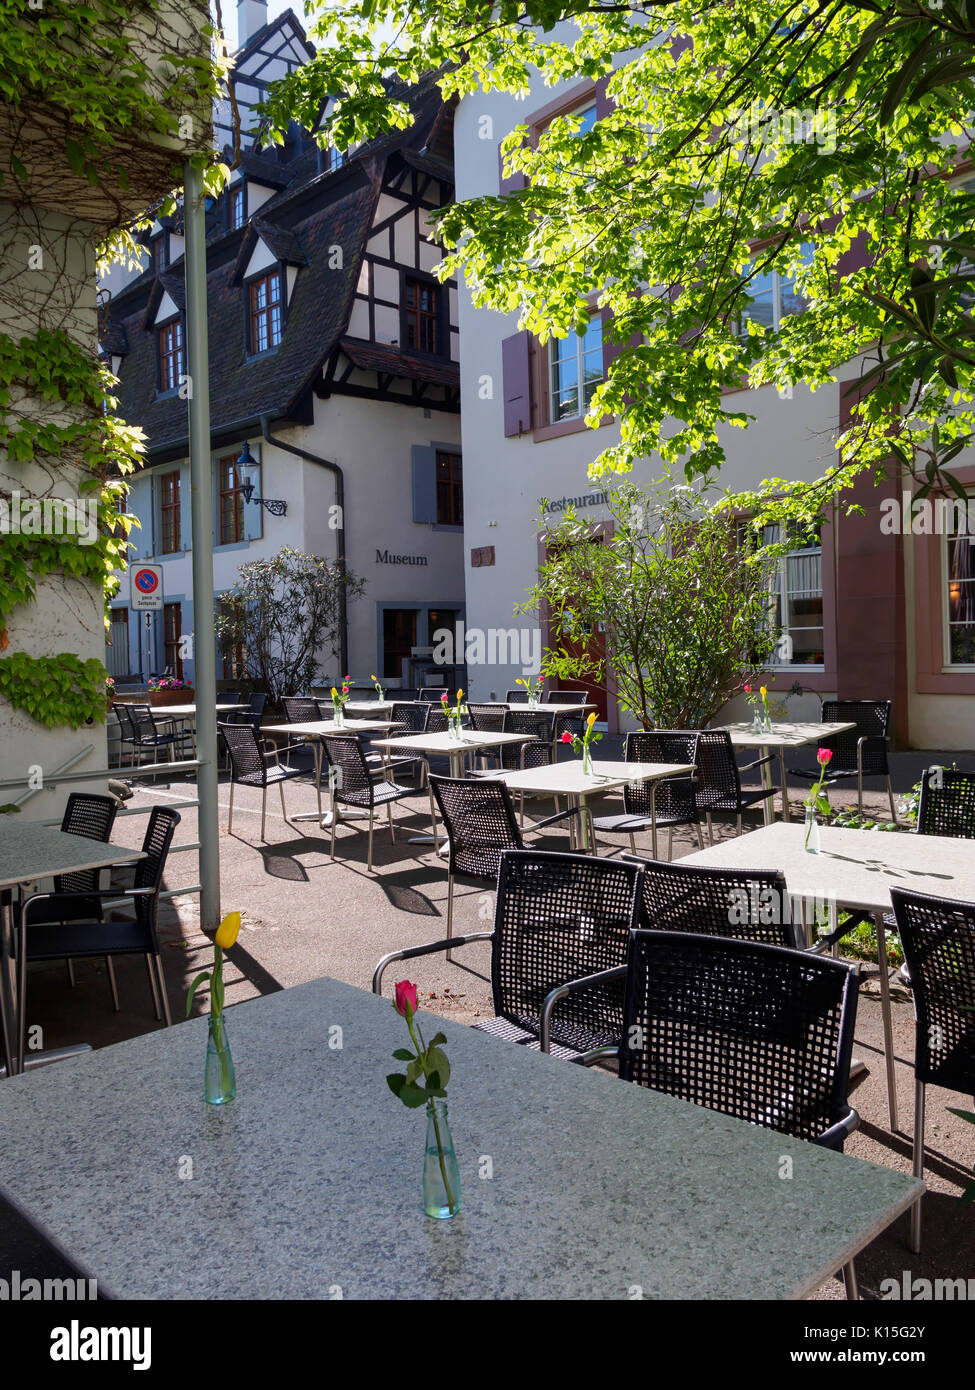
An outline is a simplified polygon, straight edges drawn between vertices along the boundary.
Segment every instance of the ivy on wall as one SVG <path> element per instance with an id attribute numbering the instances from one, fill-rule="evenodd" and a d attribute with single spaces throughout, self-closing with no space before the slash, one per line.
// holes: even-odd
<path id="1" fill-rule="evenodd" d="M 209 148 L 210 112 L 228 78 L 231 63 L 219 32 L 210 26 L 203 0 L 53 0 L 36 8 L 0 0 L 0 198 L 14 210 L 59 209 L 62 190 L 76 215 L 99 234 L 98 269 L 116 261 L 132 266 L 139 250 L 132 234 L 174 206 L 170 191 L 180 180 L 180 165 L 187 156 L 202 170 L 206 191 L 218 194 L 230 173 Z M 104 591 L 106 612 L 127 562 L 129 529 L 139 522 L 116 511 L 119 494 L 127 491 L 123 478 L 141 461 L 144 434 L 115 417 L 114 376 L 60 327 L 46 326 L 39 308 L 36 334 L 13 337 L 0 330 L 0 449 L 14 466 L 51 465 L 78 498 L 96 501 L 97 531 L 90 544 L 80 544 L 76 535 L 6 533 L 0 541 L 0 654 L 9 646 L 7 621 L 14 610 L 35 601 L 39 579 L 59 573 L 90 581 Z M 49 729 L 105 719 L 107 672 L 102 662 L 68 653 L 37 657 L 21 652 L 0 656 L 0 696 Z M 26 317 L 14 277 L 0 288 L 0 307 L 8 322 Z"/>

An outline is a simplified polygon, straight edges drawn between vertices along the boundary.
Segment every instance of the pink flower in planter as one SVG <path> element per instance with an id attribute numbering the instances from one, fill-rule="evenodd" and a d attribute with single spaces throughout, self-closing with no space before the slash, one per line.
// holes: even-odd
<path id="1" fill-rule="evenodd" d="M 831 749 L 824 747 L 820 747 L 817 752 L 817 762 L 824 767 L 831 761 L 833 754 Z"/>
<path id="2" fill-rule="evenodd" d="M 573 738 L 572 734 L 568 731 L 566 731 L 562 734 L 560 742 L 564 744 L 572 742 Z"/>
<path id="3" fill-rule="evenodd" d="M 417 986 L 409 981 L 405 980 L 396 983 L 395 990 L 395 1009 L 404 1017 L 409 1019 L 416 1010 L 418 997 Z"/>
<path id="4" fill-rule="evenodd" d="M 445 690 L 441 695 L 441 700 L 442 704 L 447 704 L 448 696 Z"/>

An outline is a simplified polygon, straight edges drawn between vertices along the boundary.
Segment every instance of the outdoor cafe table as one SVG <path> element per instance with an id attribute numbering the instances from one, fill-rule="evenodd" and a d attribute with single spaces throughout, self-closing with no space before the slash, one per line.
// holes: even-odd
<path id="1" fill-rule="evenodd" d="M 896 832 L 881 832 L 829 827 L 820 827 L 821 852 L 817 855 L 804 851 L 804 826 L 779 822 L 683 857 L 681 864 L 699 864 L 718 868 L 779 870 L 784 874 L 789 895 L 794 899 L 827 901 L 833 919 L 839 907 L 871 913 L 877 932 L 889 1120 L 892 1132 L 898 1130 L 898 1121 L 884 916 L 892 911 L 889 889 L 893 887 L 975 903 L 975 857 L 970 840 Z"/>
<path id="2" fill-rule="evenodd" d="M 656 783 L 671 777 L 688 775 L 694 771 L 694 765 L 686 765 L 592 760 L 592 774 L 584 774 L 582 760 L 574 759 L 533 768 L 503 773 L 499 776 L 513 792 L 544 794 L 556 797 L 566 796 L 570 803 L 579 807 L 583 850 L 589 852 L 589 836 L 586 797 L 617 790 L 632 782 L 650 781 L 651 785 L 651 820 L 653 856 L 657 858 L 655 807 Z"/>
<path id="3" fill-rule="evenodd" d="M 781 782 L 782 817 L 788 823 L 790 816 L 784 751 L 812 744 L 819 745 L 832 736 L 855 727 L 851 722 L 834 722 L 824 723 L 773 721 L 771 732 L 753 734 L 751 722 L 736 723 L 718 727 L 730 733 L 732 745 L 736 747 L 760 749 L 764 757 L 772 750 L 777 750 Z M 763 807 L 766 825 L 773 819 L 773 798 L 768 798 Z M 768 764 L 762 767 L 762 786 L 772 786 Z"/>
<path id="4" fill-rule="evenodd" d="M 398 752 L 410 750 L 427 756 L 448 756 L 450 776 L 456 778 L 464 776 L 464 758 L 472 752 L 492 750 L 507 745 L 534 742 L 534 736 L 516 733 L 479 732 L 464 728 L 459 741 L 446 732 L 415 734 L 374 741 L 373 748 Z M 432 843 L 439 846 L 435 808 L 431 792 L 432 836 L 412 837 L 410 843 Z"/>
<path id="5" fill-rule="evenodd" d="M 14 890 L 39 879 L 132 862 L 145 858 L 144 852 L 110 844 L 55 829 L 17 817 L 5 816 L 0 834 L 0 890 Z M 20 1055 L 22 1032 L 16 974 L 12 954 L 15 907 L 12 900 L 0 913 L 0 1021 L 7 1064 L 12 1074 L 22 1070 L 23 1060 Z"/>
<path id="6" fill-rule="evenodd" d="M 449 1113 L 460 1170 L 462 1210 L 450 1221 L 428 1219 L 421 1204 L 426 1115 L 404 1107 L 386 1088 L 393 1050 L 407 1041 L 405 1024 L 386 1000 L 326 977 L 226 1009 L 238 1087 L 236 1101 L 218 1109 L 202 1101 L 207 1019 L 201 1017 L 26 1074 L 0 1086 L 0 1181 L 2 1194 L 98 1282 L 99 1293 L 126 1299 L 629 1299 L 788 1299 L 809 1295 L 912 1205 L 924 1188 L 915 1179 L 497 1039 L 420 1011 L 424 1034 L 442 1029 L 450 1062 Z M 781 1180 L 783 1156 L 792 1159 L 793 1181 Z"/>
<path id="7" fill-rule="evenodd" d="M 300 722 L 276 725 L 266 725 L 262 727 L 261 734 L 296 736 L 311 743 L 315 767 L 315 779 L 320 801 L 322 752 L 320 743 L 329 736 L 349 736 L 371 731 L 386 732 L 395 725 L 389 720 L 377 720 L 357 719 L 338 726 L 333 720 Z M 300 813 L 292 816 L 291 821 L 318 819 L 321 829 L 330 826 L 334 808 L 330 808 L 329 813 L 322 818 L 320 811 L 315 813 Z"/>

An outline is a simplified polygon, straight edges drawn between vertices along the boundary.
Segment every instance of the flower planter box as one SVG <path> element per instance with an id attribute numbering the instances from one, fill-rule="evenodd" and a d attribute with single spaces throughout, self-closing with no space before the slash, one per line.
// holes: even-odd
<path id="1" fill-rule="evenodd" d="M 149 691 L 148 696 L 149 704 L 154 707 L 162 707 L 176 705 L 191 704 L 195 702 L 195 691 L 191 688 L 186 687 L 176 690 L 163 690 Z"/>

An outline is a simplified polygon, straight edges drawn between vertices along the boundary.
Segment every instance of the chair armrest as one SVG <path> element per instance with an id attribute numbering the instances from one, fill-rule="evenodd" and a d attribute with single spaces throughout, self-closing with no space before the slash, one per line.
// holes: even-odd
<path id="1" fill-rule="evenodd" d="M 739 772 L 752 770 L 763 765 L 777 761 L 778 754 L 769 754 L 746 765 L 739 766 Z"/>
<path id="2" fill-rule="evenodd" d="M 588 1067 L 596 1064 L 600 1061 L 619 1058 L 619 1048 L 613 1047 L 601 1047 L 582 1054 L 572 1060 L 574 1064 Z"/>
<path id="3" fill-rule="evenodd" d="M 21 904 L 19 918 L 21 925 L 30 925 L 26 921 L 27 912 L 31 904 L 38 902 L 52 902 L 56 904 L 63 901 L 68 902 L 93 899 L 104 900 L 114 900 L 148 896 L 156 893 L 157 889 L 153 887 L 133 888 L 118 887 L 114 888 L 66 893 L 53 892 L 33 894 Z"/>
<path id="4" fill-rule="evenodd" d="M 567 818 L 573 816 L 577 816 L 581 814 L 581 808 L 574 806 L 565 811 L 559 812 L 536 822 L 525 829 L 524 833 L 531 833 L 536 832 L 553 823 Z"/>
<path id="5" fill-rule="evenodd" d="M 859 738 L 857 744 L 857 763 L 858 771 L 862 773 L 862 767 L 863 751 L 865 746 L 871 744 L 880 744 L 884 749 L 889 750 L 890 742 L 889 736 L 883 735 L 866 735 Z"/>
<path id="6" fill-rule="evenodd" d="M 589 976 L 585 976 L 558 986 L 547 995 L 543 1003 L 540 1019 L 539 1035 L 540 1039 L 540 1050 L 546 1053 L 550 1052 L 551 1036 L 551 1014 L 557 1003 L 575 993 L 613 980 L 625 978 L 627 971 L 627 966 L 620 966 Z"/>
<path id="7" fill-rule="evenodd" d="M 847 1114 L 816 1138 L 815 1143 L 819 1146 L 832 1148 L 841 1147 L 844 1141 L 849 1138 L 859 1126 L 860 1120 L 858 1112 L 854 1108 L 849 1108 Z"/>
<path id="8" fill-rule="evenodd" d="M 387 954 L 378 962 L 373 975 L 372 988 L 374 993 L 381 994 L 382 977 L 388 965 L 397 960 L 404 960 L 448 950 L 475 942 L 493 940 L 494 932 L 486 933 L 477 933 L 464 936 L 455 936 L 418 947 L 409 948 Z"/>

